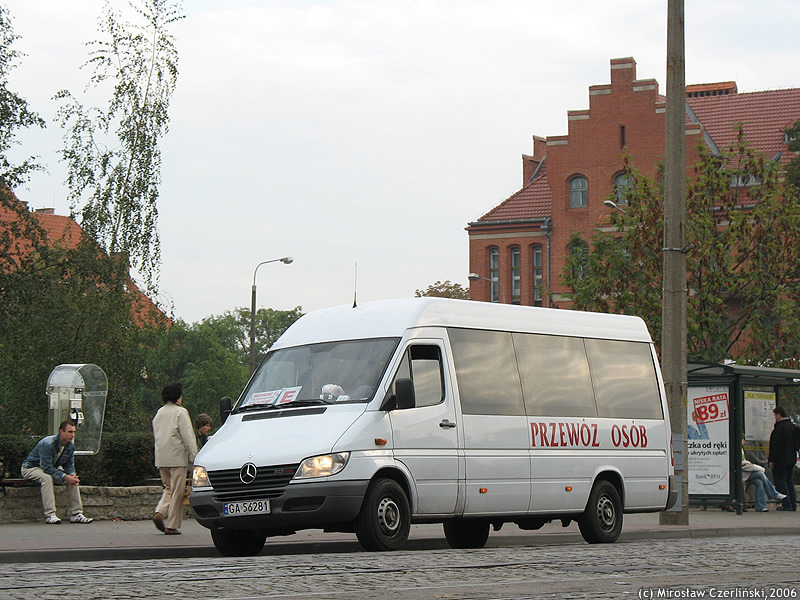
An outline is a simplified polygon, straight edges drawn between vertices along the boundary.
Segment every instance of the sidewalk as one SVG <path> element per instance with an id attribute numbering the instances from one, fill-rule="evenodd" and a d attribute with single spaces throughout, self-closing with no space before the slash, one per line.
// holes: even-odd
<path id="1" fill-rule="evenodd" d="M 78 561 L 129 559 L 148 559 L 219 556 L 212 543 L 209 531 L 193 520 L 184 520 L 181 536 L 166 536 L 157 531 L 151 521 L 96 521 L 87 525 L 74 525 L 65 521 L 59 526 L 47 525 L 42 522 L 0 524 L 0 563 Z M 626 514 L 620 542 L 645 539 L 793 535 L 800 535 L 800 512 L 772 511 L 768 513 L 747 512 L 740 515 L 715 509 L 690 508 L 689 526 L 660 525 L 658 513 Z M 269 538 L 262 554 L 269 555 L 309 553 L 354 552 L 362 550 L 354 534 L 324 533 L 319 530 L 305 530 L 290 536 Z M 508 523 L 499 532 L 491 531 L 487 547 L 503 545 L 555 545 L 584 543 L 575 522 L 564 529 L 559 522 L 553 522 L 536 531 L 523 531 Z M 404 550 L 447 548 L 441 524 L 429 525 L 414 525 Z"/>

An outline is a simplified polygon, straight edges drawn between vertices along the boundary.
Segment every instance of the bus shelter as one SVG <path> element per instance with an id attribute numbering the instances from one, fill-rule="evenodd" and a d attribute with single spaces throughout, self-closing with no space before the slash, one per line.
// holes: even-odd
<path id="1" fill-rule="evenodd" d="M 769 439 L 774 423 L 773 408 L 782 402 L 788 388 L 800 386 L 800 370 L 728 364 L 689 362 L 688 366 L 687 423 L 687 467 L 690 504 L 733 504 L 738 514 L 742 513 L 744 502 L 744 487 L 742 483 L 742 449 L 761 462 L 767 462 Z"/>

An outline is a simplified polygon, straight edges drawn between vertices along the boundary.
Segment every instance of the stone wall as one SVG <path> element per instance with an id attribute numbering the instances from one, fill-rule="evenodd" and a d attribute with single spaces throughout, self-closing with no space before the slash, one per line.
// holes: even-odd
<path id="1" fill-rule="evenodd" d="M 85 515 L 100 520 L 144 520 L 152 518 L 154 510 L 163 490 L 161 486 L 115 487 L 81 486 L 81 494 Z M 6 495 L 0 494 L 0 523 L 35 521 L 43 519 L 40 490 L 38 485 L 18 487 L 6 487 Z M 68 517 L 66 513 L 68 506 L 65 487 L 56 485 L 55 490 L 57 513 L 62 519 Z"/>

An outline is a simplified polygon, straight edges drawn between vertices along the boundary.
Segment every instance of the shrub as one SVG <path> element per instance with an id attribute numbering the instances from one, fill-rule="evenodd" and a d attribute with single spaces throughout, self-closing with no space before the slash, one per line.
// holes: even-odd
<path id="1" fill-rule="evenodd" d="M 119 487 L 150 484 L 153 478 L 159 478 L 158 472 L 154 465 L 153 436 L 149 433 L 108 433 L 103 435 L 100 452 L 96 455 L 80 455 L 75 457 L 76 470 L 80 476 L 82 485 L 106 486 Z M 3 465 L 0 471 L 4 477 L 21 477 L 20 468 L 22 463 L 38 441 L 37 438 L 7 435 L 0 435 L 0 461 Z"/>
<path id="2" fill-rule="evenodd" d="M 39 440 L 28 436 L 8 435 L 0 435 L 0 477 L 4 478 L 6 477 L 17 478 L 21 477 L 21 464 Z"/>
<path id="3" fill-rule="evenodd" d="M 148 484 L 150 479 L 160 477 L 154 465 L 153 433 L 147 433 L 127 433 L 105 434 L 102 438 L 100 451 L 97 455 L 76 457 L 76 468 L 81 478 L 82 485 L 108 486 L 131 486 Z"/>

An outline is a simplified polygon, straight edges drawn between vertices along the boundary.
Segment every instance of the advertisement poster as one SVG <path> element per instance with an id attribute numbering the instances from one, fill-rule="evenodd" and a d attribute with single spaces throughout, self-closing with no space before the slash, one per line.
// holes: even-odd
<path id="1" fill-rule="evenodd" d="M 744 423 L 745 439 L 748 441 L 768 441 L 774 425 L 774 416 L 772 412 L 776 405 L 776 394 L 773 392 L 761 392 L 744 390 Z"/>
<path id="2" fill-rule="evenodd" d="M 722 495 L 726 496 L 730 494 L 730 469 L 729 458 L 730 442 L 729 438 L 730 400 L 729 388 L 724 386 L 700 386 L 688 388 L 687 419 L 687 453 L 689 480 L 689 494 L 704 495 Z"/>

